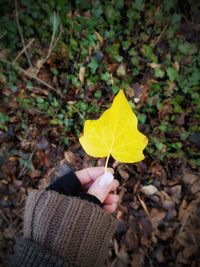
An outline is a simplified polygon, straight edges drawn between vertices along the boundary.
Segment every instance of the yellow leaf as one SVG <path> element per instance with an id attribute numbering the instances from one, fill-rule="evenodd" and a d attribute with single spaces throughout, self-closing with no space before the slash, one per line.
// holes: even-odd
<path id="1" fill-rule="evenodd" d="M 84 134 L 79 139 L 80 143 L 88 155 L 95 157 L 107 157 L 111 155 L 115 159 L 121 162 L 131 163 L 140 161 L 144 159 L 143 150 L 146 146 L 148 142 L 147 137 L 138 131 L 137 127 L 138 121 L 136 116 L 133 112 L 122 90 L 121 89 L 114 99 L 112 106 L 103 113 L 101 117 L 97 120 L 86 120 L 84 126 Z"/>

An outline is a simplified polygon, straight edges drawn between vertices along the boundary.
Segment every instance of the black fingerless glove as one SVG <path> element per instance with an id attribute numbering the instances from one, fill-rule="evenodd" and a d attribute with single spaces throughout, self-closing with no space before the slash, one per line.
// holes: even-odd
<path id="1" fill-rule="evenodd" d="M 103 206 L 99 199 L 94 196 L 89 194 L 85 192 L 84 191 L 80 182 L 73 170 L 64 175 L 59 178 L 46 189 L 49 190 L 55 191 L 61 194 L 63 194 L 67 196 L 75 196 L 88 201 L 91 202 L 92 202 L 100 206 L 100 207 L 104 207 Z"/>

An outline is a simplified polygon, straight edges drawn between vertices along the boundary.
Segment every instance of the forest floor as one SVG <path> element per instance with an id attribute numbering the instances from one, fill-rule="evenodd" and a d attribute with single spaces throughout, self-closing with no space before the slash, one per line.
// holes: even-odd
<path id="1" fill-rule="evenodd" d="M 105 159 L 95 159 L 88 156 L 81 147 L 78 138 L 81 134 L 85 119 L 97 119 L 105 109 L 109 107 L 116 93 L 122 88 L 139 121 L 139 128 L 150 140 L 145 152 L 145 160 L 135 164 L 123 164 L 111 159 L 108 167 L 113 167 L 120 184 L 117 192 L 121 198 L 115 215 L 119 221 L 119 226 L 111 243 L 105 267 L 200 267 L 200 196 L 200 95 L 200 18 L 199 13 L 200 5 L 198 1 L 176 1 L 172 0 L 154 1 L 137 0 L 95 1 L 72 1 L 67 4 L 63 0 L 54 1 L 6 1 L 2 0 L 0 15 L 0 139 L 0 266 L 8 266 L 8 257 L 12 252 L 17 238 L 22 235 L 23 213 L 26 195 L 36 188 L 45 188 L 53 177 L 61 175 L 69 165 L 76 170 L 91 166 L 105 165 Z"/>

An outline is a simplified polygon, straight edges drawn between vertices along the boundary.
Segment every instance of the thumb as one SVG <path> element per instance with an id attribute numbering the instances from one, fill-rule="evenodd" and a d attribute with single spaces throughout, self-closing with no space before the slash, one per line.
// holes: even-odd
<path id="1" fill-rule="evenodd" d="M 103 203 L 107 196 L 111 190 L 112 186 L 112 183 L 114 179 L 114 177 L 111 173 L 107 172 L 106 171 L 103 175 L 97 178 L 88 190 L 88 193 L 95 196 Z"/>

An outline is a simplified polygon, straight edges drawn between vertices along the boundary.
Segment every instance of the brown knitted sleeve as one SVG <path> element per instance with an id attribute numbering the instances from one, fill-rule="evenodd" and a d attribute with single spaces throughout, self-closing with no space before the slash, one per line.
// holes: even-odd
<path id="1" fill-rule="evenodd" d="M 112 216 L 107 214 L 98 206 L 92 203 L 73 197 L 68 197 L 52 191 L 43 191 L 34 190 L 30 194 L 27 200 L 25 209 L 24 230 L 24 238 L 33 241 L 49 251 L 53 254 L 64 259 L 73 266 L 84 267 L 101 267 L 107 254 L 108 244 L 117 226 L 116 219 Z"/>

